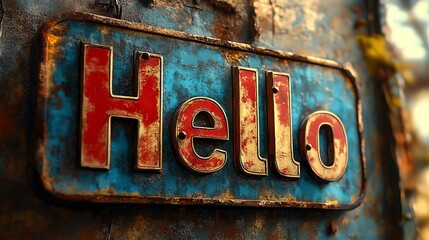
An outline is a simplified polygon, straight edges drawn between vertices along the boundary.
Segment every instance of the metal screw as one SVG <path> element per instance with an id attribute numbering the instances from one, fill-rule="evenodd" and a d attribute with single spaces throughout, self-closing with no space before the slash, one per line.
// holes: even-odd
<path id="1" fill-rule="evenodd" d="M 311 144 L 307 144 L 306 146 L 306 150 L 309 151 L 313 148 L 312 147 Z"/>
<path id="2" fill-rule="evenodd" d="M 277 87 L 273 87 L 272 89 L 273 93 L 278 93 L 278 88 Z"/>
<path id="3" fill-rule="evenodd" d="M 142 53 L 141 58 L 145 60 L 148 60 L 150 57 L 151 56 L 147 53 Z"/>
<path id="4" fill-rule="evenodd" d="M 181 131 L 181 133 L 180 131 L 178 135 L 179 139 L 181 139 L 182 140 L 186 138 L 186 133 L 183 131 Z"/>

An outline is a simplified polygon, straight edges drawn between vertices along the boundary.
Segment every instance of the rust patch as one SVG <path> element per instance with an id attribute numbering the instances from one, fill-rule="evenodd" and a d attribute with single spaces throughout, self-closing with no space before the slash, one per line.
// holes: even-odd
<path id="1" fill-rule="evenodd" d="M 225 12 L 230 13 L 236 13 L 238 12 L 236 4 L 233 1 L 229 0 L 210 0 L 210 3 L 214 5 L 213 6 Z"/>
<path id="2" fill-rule="evenodd" d="M 227 40 L 231 40 L 243 42 L 247 42 L 252 41 L 252 25 L 253 23 L 251 17 L 252 13 L 250 8 L 246 6 L 246 1 L 241 0 L 239 1 L 229 1 L 209 0 L 214 10 L 216 19 L 214 23 L 214 33 L 217 38 Z"/>
<path id="3" fill-rule="evenodd" d="M 240 60 L 244 58 L 245 56 L 243 52 L 239 52 L 235 51 L 234 51 L 227 50 L 223 51 L 223 54 L 228 63 L 232 64 L 233 63 L 238 63 L 239 61 Z"/>
<path id="4" fill-rule="evenodd" d="M 222 12 L 216 12 L 216 19 L 214 28 L 215 36 L 218 38 L 226 40 L 235 40 L 241 38 L 242 38 L 242 36 L 246 34 L 245 22 L 244 19 L 243 14 L 230 13 L 227 18 L 225 18 L 225 14 Z"/>
<path id="5" fill-rule="evenodd" d="M 233 199 L 236 197 L 231 193 L 230 189 L 227 189 L 225 192 L 220 195 L 219 194 L 219 198 L 224 199 Z"/>

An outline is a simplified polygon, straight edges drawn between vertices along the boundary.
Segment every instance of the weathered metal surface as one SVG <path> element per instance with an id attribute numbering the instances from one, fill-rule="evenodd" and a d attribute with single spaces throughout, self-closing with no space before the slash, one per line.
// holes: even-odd
<path id="1" fill-rule="evenodd" d="M 305 119 L 300 133 L 302 137 L 300 142 L 302 151 L 308 164 L 317 178 L 327 181 L 335 181 L 341 178 L 344 174 L 346 170 L 348 162 L 348 142 L 345 129 L 339 117 L 332 113 L 324 111 L 318 111 L 313 113 Z M 319 134 L 323 126 L 327 126 L 329 129 L 327 134 L 328 148 L 328 160 L 326 165 L 321 158 L 321 139 Z"/>
<path id="2" fill-rule="evenodd" d="M 47 191 L 62 199 L 113 202 L 118 201 L 152 203 L 240 205 L 245 206 L 281 206 L 311 208 L 349 209 L 359 205 L 364 195 L 365 185 L 365 165 L 363 157 L 361 110 L 357 81 L 350 67 L 328 60 L 253 47 L 248 45 L 175 32 L 94 15 L 73 13 L 57 17 L 46 23 L 41 32 L 39 80 L 37 102 L 36 128 L 41 133 L 36 138 L 37 143 L 36 156 L 39 161 L 42 184 Z M 296 124 L 292 125 L 292 137 L 298 158 L 298 135 L 300 124 L 309 113 L 319 110 L 331 111 L 340 116 L 347 130 L 347 136 L 337 134 L 346 129 L 324 113 L 323 123 L 333 127 L 335 146 L 335 159 L 332 169 L 325 166 L 324 171 L 316 171 L 318 165 L 310 163 L 311 169 L 320 178 L 336 182 L 328 183 L 318 182 L 303 170 L 299 180 L 286 182 L 269 174 L 267 159 L 260 156 L 268 154 L 259 148 L 267 150 L 265 94 L 258 94 L 258 88 L 266 89 L 265 77 L 258 77 L 258 73 L 264 74 L 263 69 L 273 69 L 296 76 L 291 93 L 293 106 L 291 116 Z M 174 157 L 169 134 L 174 112 L 179 103 L 196 96 L 207 96 L 218 101 L 230 119 L 234 114 L 235 147 L 228 141 L 221 145 L 229 156 L 236 155 L 236 169 L 251 176 L 268 176 L 261 180 L 243 178 L 235 173 L 232 163 L 220 156 L 201 162 L 195 170 L 199 168 L 201 172 L 217 172 L 209 175 L 201 176 L 185 173 Z M 135 86 L 129 77 L 134 65 L 125 59 L 133 58 L 133 52 L 140 51 L 156 52 L 163 57 L 149 56 L 149 60 L 142 60 L 139 53 L 136 59 L 138 83 L 137 96 L 127 94 L 124 86 Z M 313 162 L 314 154 L 319 156 L 322 149 L 316 142 L 319 134 L 318 126 L 310 125 L 304 135 L 316 148 L 307 151 L 309 162 Z M 79 132 L 79 100 L 82 101 L 82 116 L 81 165 L 88 168 L 107 168 L 111 170 L 101 172 L 80 168 L 75 164 L 79 159 L 76 128 Z M 163 170 L 158 173 L 139 173 L 127 168 L 133 154 L 137 156 L 137 170 L 147 161 L 155 160 L 155 170 Z M 139 123 L 137 130 L 112 123 L 112 117 L 136 119 Z M 123 131 L 138 132 L 137 155 L 130 138 Z M 82 100 L 79 93 L 79 58 L 83 58 Z M 159 133 L 163 115 L 163 157 L 159 156 L 160 136 L 149 132 Z M 224 56 L 225 50 L 242 57 L 231 64 Z M 163 89 L 160 83 L 162 62 L 164 70 Z M 161 96 L 164 96 L 164 112 L 160 114 Z M 79 57 L 81 42 L 87 42 L 83 47 L 83 54 Z M 233 67 L 232 74 L 230 65 L 235 66 L 247 65 L 253 68 Z M 179 113 L 181 120 L 186 121 L 186 116 Z M 112 131 L 116 131 L 120 135 L 113 136 Z M 185 135 L 182 140 L 190 139 Z M 153 83 L 158 87 L 152 89 Z"/>
<path id="3" fill-rule="evenodd" d="M 396 239 L 402 236 L 401 211 L 398 181 L 398 171 L 385 138 L 389 135 L 388 119 L 379 84 L 368 77 L 363 59 L 355 41 L 356 33 L 365 33 L 365 29 L 354 29 L 355 21 L 365 17 L 367 10 L 361 1 L 255 1 L 251 3 L 236 0 L 231 12 L 219 7 L 211 1 L 200 1 L 201 9 L 187 7 L 188 1 L 154 1 L 153 8 L 146 8 L 146 1 L 123 1 L 123 19 L 163 28 L 173 29 L 189 33 L 248 43 L 253 45 L 288 51 L 351 63 L 362 81 L 362 114 L 365 127 L 364 133 L 368 184 L 365 198 L 360 206 L 350 211 L 328 211 L 324 210 L 199 207 L 106 205 L 82 204 L 60 204 L 45 196 L 34 181 L 31 146 L 28 142 L 31 131 L 26 131 L 32 124 L 32 114 L 30 110 L 34 104 L 35 75 L 30 61 L 32 41 L 37 31 L 50 16 L 69 11 L 84 11 L 114 17 L 116 12 L 93 1 L 2 1 L 3 17 L 0 44 L 0 111 L 1 115 L 0 150 L 0 238 L 5 239 L 39 238 L 48 239 L 70 238 L 93 239 L 151 239 L 156 238 L 199 239 L 203 238 L 232 239 L 302 239 L 321 238 Z M 224 56 L 233 61 L 241 57 L 226 52 Z"/>
<path id="4" fill-rule="evenodd" d="M 287 178 L 295 179 L 300 177 L 300 162 L 295 159 L 293 148 L 292 118 L 291 117 L 292 109 L 291 105 L 292 101 L 291 96 L 291 82 L 290 75 L 288 74 L 273 72 L 267 72 L 267 99 L 268 117 L 267 121 L 268 125 L 269 145 L 269 151 L 272 163 L 272 168 L 280 175 Z"/>
<path id="5" fill-rule="evenodd" d="M 111 156 L 111 135 L 113 118 L 121 118 L 132 119 L 137 122 L 136 136 L 137 136 L 135 153 L 136 157 L 135 170 L 162 170 L 162 164 L 162 74 L 162 56 L 148 53 L 137 52 L 135 58 L 133 91 L 137 92 L 129 97 L 123 94 L 115 94 L 113 74 L 113 47 L 100 45 L 83 44 L 82 49 L 82 80 L 80 92 L 81 96 L 81 115 L 79 128 L 81 132 L 80 145 L 80 166 L 97 169 L 109 169 Z M 61 102 L 57 102 L 57 108 L 61 109 Z M 44 92 L 48 89 L 39 88 Z M 47 85 L 52 85 L 48 81 Z"/>
<path id="6" fill-rule="evenodd" d="M 179 161 L 190 170 L 198 174 L 205 173 L 212 173 L 221 170 L 227 162 L 228 157 L 226 151 L 222 149 L 214 148 L 209 156 L 200 156 L 196 150 L 194 138 L 206 139 L 229 140 L 229 130 L 227 117 L 222 107 L 215 100 L 205 97 L 195 97 L 186 101 L 177 109 L 173 120 L 171 140 L 176 152 Z M 198 114 L 209 114 L 209 126 L 195 126 L 195 120 Z"/>
<path id="7" fill-rule="evenodd" d="M 260 103 L 258 91 L 259 85 L 257 69 L 238 67 L 234 67 L 233 72 L 233 86 L 234 124 L 235 128 L 234 135 L 234 162 L 241 173 L 252 176 L 268 176 L 268 163 L 267 158 L 261 158 L 260 149 L 262 144 L 260 140 L 260 126 L 259 121 Z"/>

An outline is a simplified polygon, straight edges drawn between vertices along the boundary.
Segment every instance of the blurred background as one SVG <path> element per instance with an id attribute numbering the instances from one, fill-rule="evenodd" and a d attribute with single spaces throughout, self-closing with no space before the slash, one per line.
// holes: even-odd
<path id="1" fill-rule="evenodd" d="M 409 134 L 404 136 L 409 142 L 408 150 L 414 162 L 414 170 L 412 175 L 412 179 L 405 179 L 405 189 L 415 189 L 413 200 L 409 204 L 413 211 L 417 226 L 417 239 L 429 239 L 429 0 L 380 0 L 381 30 L 385 37 L 392 53 L 392 56 L 401 68 L 399 80 L 396 81 L 396 96 L 402 99 L 405 124 Z M 395 91 L 394 87 L 389 91 Z"/>

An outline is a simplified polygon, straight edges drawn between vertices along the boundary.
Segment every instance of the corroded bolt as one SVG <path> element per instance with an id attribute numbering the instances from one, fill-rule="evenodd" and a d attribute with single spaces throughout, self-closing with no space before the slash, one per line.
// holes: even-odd
<path id="1" fill-rule="evenodd" d="M 181 133 L 180 131 L 178 135 L 179 139 L 181 139 L 182 140 L 186 138 L 186 133 L 183 131 L 181 131 Z"/>
<path id="2" fill-rule="evenodd" d="M 148 60 L 150 57 L 151 56 L 147 53 L 142 53 L 141 58 L 145 60 Z"/>
<path id="3" fill-rule="evenodd" d="M 337 233 L 338 229 L 338 228 L 332 221 L 329 223 L 328 232 L 330 235 L 335 235 Z"/>

